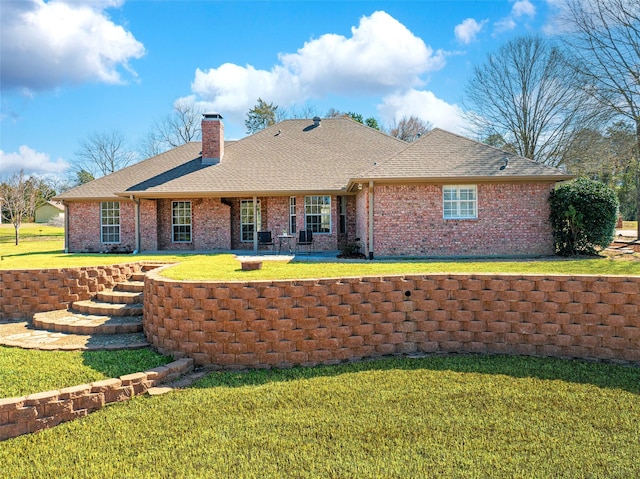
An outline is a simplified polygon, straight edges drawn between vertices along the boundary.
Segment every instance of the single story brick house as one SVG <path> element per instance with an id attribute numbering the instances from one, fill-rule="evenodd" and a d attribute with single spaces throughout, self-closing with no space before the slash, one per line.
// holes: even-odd
<path id="1" fill-rule="evenodd" d="M 274 238 L 282 233 L 297 234 L 302 230 L 312 230 L 315 250 L 333 251 L 357 242 L 368 257 L 406 257 L 543 255 L 553 253 L 548 197 L 556 182 L 571 178 L 561 171 L 436 128 L 410 144 L 346 118 L 286 120 L 240 140 L 225 142 L 223 118 L 217 114 L 205 114 L 202 121 L 202 141 L 188 143 L 66 192 L 57 197 L 66 207 L 66 250 L 70 252 L 183 250 L 257 250 L 257 231 L 271 231 Z"/>

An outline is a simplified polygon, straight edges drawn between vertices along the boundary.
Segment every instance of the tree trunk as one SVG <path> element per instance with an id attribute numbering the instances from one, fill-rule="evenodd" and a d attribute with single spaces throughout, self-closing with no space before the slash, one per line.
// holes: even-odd
<path id="1" fill-rule="evenodd" d="M 15 244 L 16 246 L 19 245 L 19 231 L 20 225 L 18 224 L 16 224 L 14 225 L 15 229 Z"/>
<path id="2" fill-rule="evenodd" d="M 637 227 L 636 238 L 640 240 L 640 119 L 636 118 L 636 140 L 635 151 L 634 153 L 636 157 L 636 193 L 637 215 L 636 213 Z"/>

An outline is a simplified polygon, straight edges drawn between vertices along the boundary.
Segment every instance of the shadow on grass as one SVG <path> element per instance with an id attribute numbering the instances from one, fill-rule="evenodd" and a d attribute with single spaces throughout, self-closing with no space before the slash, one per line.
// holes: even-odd
<path id="1" fill-rule="evenodd" d="M 286 369 L 253 370 L 241 372 L 213 372 L 194 384 L 194 388 L 253 386 L 274 382 L 279 382 L 320 377 L 329 377 L 365 371 L 404 370 L 416 370 L 420 369 L 509 376 L 516 378 L 534 378 L 542 380 L 559 380 L 573 383 L 588 384 L 602 388 L 619 389 L 640 395 L 640 367 L 586 361 L 499 355 L 434 355 L 421 358 L 386 358 L 332 366 L 298 367 Z"/>

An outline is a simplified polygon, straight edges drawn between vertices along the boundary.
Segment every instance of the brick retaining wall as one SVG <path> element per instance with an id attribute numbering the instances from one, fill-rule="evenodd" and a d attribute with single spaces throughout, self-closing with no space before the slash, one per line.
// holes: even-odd
<path id="1" fill-rule="evenodd" d="M 0 399 L 0 441 L 34 432 L 85 416 L 100 409 L 110 403 L 125 401 L 137 395 L 143 394 L 159 384 L 172 381 L 193 369 L 193 361 L 189 359 L 183 359 L 143 372 L 126 375 L 116 379 L 108 379 L 92 383 L 51 391 L 34 394 L 27 396 Z"/>
<path id="2" fill-rule="evenodd" d="M 161 277 L 156 271 L 148 273 L 144 293 L 144 327 L 148 340 L 163 353 L 193 358 L 197 364 L 212 364 L 227 368 L 270 367 L 325 364 L 380 355 L 419 352 L 472 352 L 596 359 L 640 363 L 639 278 L 588 276 L 497 275 L 485 274 L 417 275 L 290 281 L 220 282 L 175 281 Z"/>
<path id="3" fill-rule="evenodd" d="M 127 263 L 104 266 L 33 270 L 0 270 L 0 319 L 28 319 L 38 312 L 66 309 L 73 301 L 88 300 L 98 292 L 112 288 L 116 283 L 124 281 L 132 274 L 141 270 L 143 263 Z"/>

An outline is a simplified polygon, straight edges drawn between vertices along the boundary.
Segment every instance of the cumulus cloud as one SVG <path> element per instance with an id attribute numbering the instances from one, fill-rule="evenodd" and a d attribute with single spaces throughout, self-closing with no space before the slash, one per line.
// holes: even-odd
<path id="1" fill-rule="evenodd" d="M 191 90 L 213 110 L 225 112 L 233 118 L 240 118 L 254 105 L 258 96 L 284 107 L 303 102 L 310 98 L 320 98 L 326 95 L 345 95 L 386 94 L 402 87 L 414 87 L 422 84 L 421 75 L 444 68 L 447 54 L 441 50 L 435 51 L 394 18 L 381 10 L 369 16 L 362 17 L 358 26 L 352 28 L 350 37 L 334 34 L 326 34 L 305 43 L 297 52 L 281 54 L 279 58 L 280 62 L 269 70 L 259 70 L 250 65 L 242 66 L 228 63 L 208 70 L 197 69 Z"/>
<path id="2" fill-rule="evenodd" d="M 42 0 L 26 0 L 17 2 L 3 2 L 2 15 L 0 22 L 0 81 L 3 89 L 20 89 L 24 91 L 35 91 L 55 88 L 61 85 L 93 81 L 108 83 L 122 83 L 122 69 L 135 76 L 135 72 L 129 67 L 129 61 L 143 56 L 145 52 L 143 45 L 121 26 L 114 23 L 104 14 L 104 9 L 121 5 L 123 0 L 85 0 L 65 2 L 61 0 L 46 2 Z"/>
<path id="3" fill-rule="evenodd" d="M 494 29 L 496 33 L 508 31 L 515 29 L 518 25 L 518 21 L 524 17 L 530 18 L 534 18 L 536 14 L 536 7 L 532 4 L 530 0 L 516 0 L 513 4 L 510 14 L 506 17 L 498 21 L 494 25 Z"/>
<path id="4" fill-rule="evenodd" d="M 10 176 L 22 170 L 26 175 L 35 174 L 40 176 L 53 175 L 59 175 L 65 172 L 69 168 L 69 164 L 61 158 L 53 161 L 48 154 L 37 152 L 25 145 L 19 147 L 18 152 L 5 152 L 0 149 L 0 178 Z"/>
<path id="5" fill-rule="evenodd" d="M 481 31 L 488 20 L 484 20 L 479 22 L 472 18 L 468 18 L 454 28 L 455 37 L 460 43 L 464 44 L 468 44 L 475 41 L 477 34 Z"/>
<path id="6" fill-rule="evenodd" d="M 382 104 L 378 105 L 378 110 L 383 120 L 387 124 L 391 124 L 398 121 L 404 116 L 415 116 L 430 122 L 436 127 L 456 133 L 464 133 L 467 126 L 463 119 L 463 112 L 461 108 L 454 104 L 450 104 L 438 98 L 431 91 L 422 91 L 414 89 L 389 95 L 384 98 Z"/>

